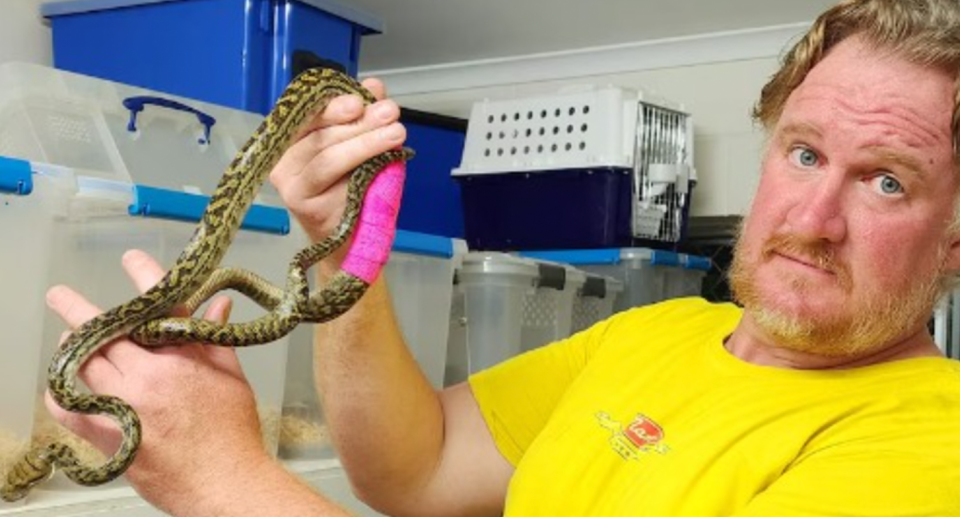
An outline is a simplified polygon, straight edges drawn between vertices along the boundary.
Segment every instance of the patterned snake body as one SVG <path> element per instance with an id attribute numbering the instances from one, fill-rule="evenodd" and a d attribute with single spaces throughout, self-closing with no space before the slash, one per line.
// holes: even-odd
<path id="1" fill-rule="evenodd" d="M 71 412 L 107 415 L 117 422 L 124 433 L 119 449 L 99 467 L 84 466 L 70 447 L 56 443 L 30 450 L 8 473 L 0 497 L 7 502 L 21 499 L 36 485 L 49 478 L 57 466 L 71 479 L 81 485 L 99 485 L 117 478 L 133 463 L 141 438 L 140 421 L 135 411 L 124 401 L 112 396 L 83 394 L 76 389 L 76 376 L 81 365 L 104 344 L 127 334 L 142 345 L 162 345 L 198 341 L 227 346 L 244 346 L 271 342 L 284 336 L 301 322 L 324 322 L 348 310 L 366 292 L 367 282 L 340 270 L 319 292 L 310 293 L 306 270 L 344 244 L 357 223 L 365 193 L 376 174 L 390 164 L 412 158 L 412 150 L 389 151 L 366 161 L 349 175 L 347 201 L 340 224 L 331 236 L 298 252 L 290 265 L 285 289 L 281 290 L 252 273 L 238 269 L 218 267 L 262 183 L 305 122 L 324 109 L 335 96 L 357 93 L 367 104 L 377 100 L 352 78 L 327 69 L 310 69 L 295 78 L 250 139 L 239 152 L 224 173 L 192 237 L 173 266 L 158 284 L 132 300 L 109 310 L 77 328 L 56 352 L 48 370 L 48 388 L 57 404 Z M 168 313 L 180 304 L 190 313 L 221 289 L 236 289 L 270 311 L 265 316 L 248 323 L 221 324 L 188 318 L 167 318 Z"/>

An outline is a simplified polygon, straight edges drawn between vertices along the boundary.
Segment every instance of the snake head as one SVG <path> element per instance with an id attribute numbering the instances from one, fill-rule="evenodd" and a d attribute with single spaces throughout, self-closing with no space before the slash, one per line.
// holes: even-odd
<path id="1" fill-rule="evenodd" d="M 53 474 L 53 466 L 50 460 L 49 453 L 46 449 L 32 449 L 16 464 L 12 468 L 7 475 L 6 481 L 0 489 L 0 499 L 7 502 L 14 502 L 25 497 L 33 487 L 49 479 Z"/>

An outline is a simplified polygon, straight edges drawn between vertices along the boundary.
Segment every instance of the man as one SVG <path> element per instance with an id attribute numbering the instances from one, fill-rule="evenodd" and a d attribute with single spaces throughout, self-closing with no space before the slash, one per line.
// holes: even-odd
<path id="1" fill-rule="evenodd" d="M 739 240 L 731 281 L 743 309 L 690 298 L 627 311 L 567 340 L 508 361 L 435 394 L 402 343 L 383 282 L 375 284 L 356 308 L 318 331 L 316 373 L 330 432 L 356 492 L 375 508 L 392 515 L 649 515 L 653 516 L 960 515 L 960 366 L 942 357 L 925 328 L 935 300 L 960 268 L 958 217 L 957 101 L 960 72 L 960 6 L 953 0 L 848 0 L 822 15 L 765 89 L 755 114 L 770 134 L 760 186 Z M 120 341 L 90 363 L 83 374 L 94 389 L 129 399 L 145 421 L 144 446 L 128 477 L 144 497 L 176 515 L 336 515 L 339 511 L 286 475 L 262 453 L 251 396 L 231 352 L 200 347 L 148 351 Z M 342 173 L 365 158 L 396 145 L 403 137 L 394 105 L 384 100 L 363 112 L 355 99 L 338 99 L 317 130 L 288 151 L 272 178 L 290 208 L 316 239 L 333 227 L 342 207 Z M 50 292 L 50 305 L 75 326 L 95 312 L 77 295 L 62 288 Z M 58 411 L 60 419 L 106 448 L 116 440 L 109 427 Z M 142 289 L 162 273 L 148 257 L 133 253 L 124 264 Z M 336 259 L 320 266 L 321 281 L 337 268 Z M 220 302 L 209 316 L 224 317 L 225 304 Z"/>

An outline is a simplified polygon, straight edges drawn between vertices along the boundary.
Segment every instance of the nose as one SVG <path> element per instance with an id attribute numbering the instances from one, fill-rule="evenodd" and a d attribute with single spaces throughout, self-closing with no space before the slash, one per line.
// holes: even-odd
<path id="1" fill-rule="evenodd" d="M 790 231 L 798 237 L 811 241 L 824 241 L 833 243 L 840 242 L 846 235 L 846 221 L 843 213 L 844 175 L 839 173 L 827 173 L 820 175 L 817 179 L 803 185 L 797 185 L 798 190 L 795 194 L 794 198 L 796 202 L 788 214 L 787 219 Z"/>

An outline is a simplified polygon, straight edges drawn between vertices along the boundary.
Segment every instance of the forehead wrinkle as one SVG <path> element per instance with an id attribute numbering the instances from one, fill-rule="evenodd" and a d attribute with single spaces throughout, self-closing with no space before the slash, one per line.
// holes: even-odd
<path id="1" fill-rule="evenodd" d="M 879 104 L 868 99 L 872 94 L 865 88 L 856 88 L 838 85 L 824 86 L 810 84 L 798 97 L 799 101 L 833 104 L 832 115 L 829 122 L 834 125 L 839 119 L 835 116 L 837 112 L 845 114 L 844 120 L 859 126 L 881 126 L 881 134 L 901 140 L 904 144 L 914 148 L 943 146 L 950 147 L 951 136 L 949 114 L 939 114 L 934 121 L 898 101 L 897 96 L 891 95 L 877 107 L 871 107 Z"/>

